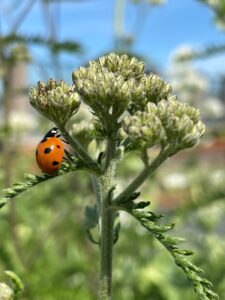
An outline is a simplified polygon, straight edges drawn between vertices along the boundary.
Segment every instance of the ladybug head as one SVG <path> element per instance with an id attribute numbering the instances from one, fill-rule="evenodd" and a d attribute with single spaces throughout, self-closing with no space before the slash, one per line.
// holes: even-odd
<path id="1" fill-rule="evenodd" d="M 44 138 L 51 137 L 55 137 L 56 136 L 58 132 L 58 128 L 54 127 L 52 129 L 48 131 L 44 137 Z"/>

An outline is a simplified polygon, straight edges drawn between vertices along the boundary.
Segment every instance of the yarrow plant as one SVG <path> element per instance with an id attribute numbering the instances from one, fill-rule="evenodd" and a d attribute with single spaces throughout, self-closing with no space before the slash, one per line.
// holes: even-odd
<path id="1" fill-rule="evenodd" d="M 174 261 L 183 271 L 186 276 L 192 283 L 194 288 L 200 299 L 208 300 L 219 298 L 211 289 L 211 284 L 206 278 L 202 277 L 202 270 L 191 263 L 187 258 L 193 252 L 188 250 L 180 249 L 179 245 L 184 239 L 169 236 L 166 232 L 172 229 L 173 225 L 160 224 L 161 216 L 147 209 L 150 203 L 145 201 L 137 201 L 140 197 L 139 188 L 156 170 L 163 162 L 181 150 L 192 147 L 198 143 L 205 131 L 205 127 L 200 118 L 200 114 L 198 110 L 177 100 L 173 94 L 171 86 L 160 77 L 153 74 L 147 75 L 144 71 L 144 64 L 135 58 L 130 58 L 125 55 L 117 55 L 113 53 L 100 58 L 96 61 L 91 61 L 87 67 L 82 67 L 73 72 L 73 85 L 69 86 L 62 81 L 58 82 L 51 79 L 47 83 L 39 82 L 37 86 L 31 89 L 29 94 L 31 104 L 36 110 L 54 123 L 74 150 L 71 154 L 67 153 L 68 160 L 64 161 L 61 168 L 56 176 L 61 176 L 67 173 L 84 169 L 92 176 L 95 187 L 96 202 L 94 206 L 88 206 L 85 212 L 87 231 L 90 240 L 99 246 L 100 258 L 100 269 L 99 300 L 107 300 L 112 299 L 112 269 L 113 247 L 119 236 L 118 211 L 125 211 L 133 217 L 157 239 L 173 257 Z M 136 151 L 143 163 L 143 169 L 125 188 L 122 192 L 118 193 L 116 180 L 117 168 L 126 154 L 132 151 Z M 5 196 L 0 199 L 1 208 L 12 198 L 35 185 L 54 177 L 45 174 L 41 176 L 26 174 L 24 182 L 18 182 L 13 187 L 4 190 Z M 92 114 L 92 119 L 84 126 L 67 126 L 69 120 L 79 111 L 79 107 L 84 104 L 88 106 Z M 93 157 L 88 151 L 88 146 L 94 139 L 101 150 Z M 159 150 L 157 155 L 150 159 L 151 150 L 152 146 L 157 146 Z M 93 227 L 98 227 L 99 237 L 93 236 Z"/>

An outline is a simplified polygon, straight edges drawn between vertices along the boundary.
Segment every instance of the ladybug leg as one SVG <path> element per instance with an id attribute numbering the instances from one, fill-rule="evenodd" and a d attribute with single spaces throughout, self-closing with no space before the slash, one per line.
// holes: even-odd
<path id="1" fill-rule="evenodd" d="M 68 144 L 70 143 L 66 140 L 65 140 L 60 137 L 64 136 L 61 134 L 56 135 L 57 138 L 61 138 L 61 140 L 65 143 Z"/>
<path id="2" fill-rule="evenodd" d="M 68 144 L 70 143 L 66 140 L 61 139 L 64 143 Z"/>

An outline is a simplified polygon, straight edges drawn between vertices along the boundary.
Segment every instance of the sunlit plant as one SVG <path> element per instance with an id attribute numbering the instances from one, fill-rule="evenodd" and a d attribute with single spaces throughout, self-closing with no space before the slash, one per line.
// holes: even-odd
<path id="1" fill-rule="evenodd" d="M 166 225 L 159 222 L 162 216 L 151 211 L 147 208 L 151 202 L 141 200 L 139 189 L 144 182 L 154 173 L 159 166 L 169 158 L 182 150 L 196 145 L 204 133 L 205 127 L 201 121 L 199 111 L 187 104 L 177 101 L 170 85 L 157 75 L 151 74 L 145 74 L 143 63 L 135 58 L 130 58 L 125 55 L 119 56 L 113 53 L 90 62 L 87 67 L 82 67 L 73 72 L 73 85 L 69 86 L 62 81 L 58 82 L 51 79 L 46 83 L 42 82 L 30 90 L 30 102 L 35 109 L 54 123 L 69 143 L 74 152 L 67 153 L 67 157 L 58 173 L 54 177 L 46 174 L 39 176 L 29 174 L 25 175 L 25 181 L 16 183 L 13 187 L 4 190 L 5 196 L 0 199 L 1 208 L 11 199 L 35 185 L 58 176 L 62 176 L 67 173 L 84 170 L 91 176 L 94 183 L 95 205 L 86 207 L 85 215 L 88 236 L 92 242 L 99 247 L 100 257 L 100 281 L 98 294 L 99 300 L 107 300 L 112 299 L 112 265 L 114 244 L 118 241 L 120 228 L 119 217 L 119 212 L 124 211 L 134 218 L 168 250 L 175 262 L 183 271 L 186 276 L 192 283 L 194 288 L 200 299 L 217 299 L 218 297 L 211 289 L 211 283 L 201 275 L 203 271 L 186 258 L 194 252 L 188 250 L 180 249 L 178 245 L 185 240 L 169 235 L 165 233 L 173 228 L 173 224 Z M 122 191 L 118 192 L 117 175 L 117 168 L 127 154 L 132 151 L 136 152 L 143 167 L 141 171 Z M 71 125 L 73 116 L 79 112 L 79 107 L 84 104 L 89 108 L 92 118 L 85 126 Z M 89 146 L 94 140 L 97 146 L 94 154 L 89 151 Z M 158 152 L 150 151 L 153 146 Z M 98 228 L 97 237 L 94 229 Z"/>

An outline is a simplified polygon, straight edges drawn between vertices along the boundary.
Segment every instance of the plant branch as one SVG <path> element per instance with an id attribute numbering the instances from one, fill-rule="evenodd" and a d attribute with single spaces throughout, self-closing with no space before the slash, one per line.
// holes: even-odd
<path id="1" fill-rule="evenodd" d="M 106 173 L 99 178 L 100 196 L 100 207 L 99 211 L 100 221 L 100 279 L 99 296 L 99 300 L 110 300 L 112 295 L 112 266 L 113 250 L 114 228 L 114 212 L 109 209 L 111 202 L 112 193 L 114 189 L 114 183 L 115 167 L 116 163 L 112 160 L 106 172 Z"/>
<path id="2" fill-rule="evenodd" d="M 71 137 L 68 132 L 67 132 L 63 126 L 58 126 L 58 127 L 62 134 L 75 150 L 77 155 L 83 160 L 86 165 L 88 165 L 89 171 L 91 171 L 98 175 L 100 175 L 102 172 L 97 162 L 92 159 L 87 152 L 83 147 L 76 139 Z"/>
<path id="3" fill-rule="evenodd" d="M 187 61 L 201 59 L 207 59 L 211 57 L 225 52 L 225 45 L 224 43 L 220 43 L 222 44 L 207 46 L 205 46 L 205 48 L 201 50 L 194 50 L 191 52 L 186 54 L 180 55 L 177 57 L 177 61 L 184 62 L 182 61 Z"/>
<path id="4" fill-rule="evenodd" d="M 211 282 L 202 276 L 203 270 L 196 266 L 185 257 L 192 255 L 193 253 L 191 250 L 181 249 L 177 246 L 181 243 L 185 241 L 185 239 L 177 237 L 172 236 L 164 235 L 164 233 L 170 230 L 174 227 L 174 224 L 165 225 L 157 224 L 157 220 L 161 218 L 161 215 L 157 215 L 150 211 L 130 210 L 129 213 L 158 240 L 167 250 L 173 258 L 177 266 L 181 268 L 186 276 L 192 283 L 195 291 L 201 299 L 208 300 L 212 300 L 219 299 L 217 294 L 211 290 L 212 284 Z"/>
<path id="5" fill-rule="evenodd" d="M 114 137 L 108 137 L 107 141 L 107 145 L 106 156 L 105 166 L 104 170 L 106 171 L 109 166 L 110 163 L 114 156 L 116 148 L 116 144 L 113 138 Z"/>
<path id="6" fill-rule="evenodd" d="M 54 41 L 51 39 L 47 39 L 41 36 L 37 35 L 29 35 L 29 36 L 18 34 L 12 33 L 1 37 L 0 38 L 0 43 L 5 45 L 9 45 L 13 43 L 20 43 L 31 44 L 50 47 L 52 52 L 54 53 L 58 53 L 64 51 L 70 53 L 72 53 L 77 52 L 82 53 L 83 49 L 82 48 L 78 43 L 67 40 L 62 42 L 58 42 Z"/>
<path id="7" fill-rule="evenodd" d="M 144 169 L 141 172 L 127 187 L 121 194 L 117 196 L 113 203 L 117 205 L 121 204 L 124 202 L 126 202 L 127 198 L 139 188 L 149 176 L 151 176 L 158 167 L 171 155 L 171 151 L 170 149 L 166 150 L 162 149 L 159 154 L 156 158 L 150 165 L 146 165 Z"/>
<path id="8" fill-rule="evenodd" d="M 50 176 L 46 174 L 42 176 L 35 175 L 31 174 L 27 174 L 24 176 L 25 180 L 26 181 L 15 183 L 12 187 L 4 189 L 3 192 L 5 196 L 0 198 L 0 209 L 9 202 L 10 199 L 14 198 L 19 195 L 25 191 L 30 189 L 32 187 L 40 183 L 53 178 L 57 176 L 61 176 L 69 172 L 76 170 L 76 169 L 69 164 L 64 162 L 63 162 L 62 166 L 59 172 L 56 176 Z"/>

